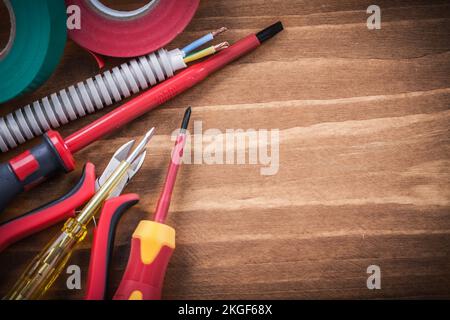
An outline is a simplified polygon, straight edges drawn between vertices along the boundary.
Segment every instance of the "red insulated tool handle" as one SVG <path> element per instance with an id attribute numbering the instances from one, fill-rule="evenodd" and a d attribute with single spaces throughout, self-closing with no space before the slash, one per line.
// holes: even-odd
<path id="1" fill-rule="evenodd" d="M 108 200 L 104 203 L 97 228 L 94 231 L 94 235 L 89 268 L 87 286 L 86 300 L 104 300 L 105 298 L 108 281 L 109 266 L 111 259 L 114 246 L 114 241 L 116 228 L 120 219 L 125 212 L 139 201 L 139 196 L 135 194 L 128 194 Z"/>
<path id="2" fill-rule="evenodd" d="M 0 225 L 0 252 L 12 244 L 32 234 L 36 233 L 49 227 L 74 215 L 77 208 L 81 206 L 91 198 L 95 192 L 95 166 L 91 163 L 87 163 L 84 168 L 82 176 L 77 184 L 66 194 L 58 199 L 48 203 L 40 207 L 4 223 Z"/>
<path id="3" fill-rule="evenodd" d="M 55 131 L 49 130 L 43 137 L 42 143 L 27 151 L 15 157 L 8 162 L 0 164 L 0 212 L 19 194 L 32 188 L 41 183 L 51 176 L 58 172 L 69 172 L 74 169 L 75 163 L 71 153 L 60 135 Z"/>
<path id="4" fill-rule="evenodd" d="M 166 225 L 152 221 L 141 221 L 133 235 L 130 254 L 127 266 L 119 287 L 114 296 L 114 300 L 157 300 L 161 298 L 162 288 L 166 269 L 175 246 L 175 230 Z"/>

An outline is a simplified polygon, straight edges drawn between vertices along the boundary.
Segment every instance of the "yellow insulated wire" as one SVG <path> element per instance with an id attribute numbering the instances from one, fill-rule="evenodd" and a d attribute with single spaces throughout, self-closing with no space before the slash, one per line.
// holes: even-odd
<path id="1" fill-rule="evenodd" d="M 185 58 L 184 57 L 184 62 L 187 63 L 189 63 L 203 58 L 213 54 L 216 53 L 214 46 L 210 46 L 212 47 L 209 47 L 200 51 L 190 55 Z"/>
<path id="2" fill-rule="evenodd" d="M 223 42 L 219 44 L 214 46 L 212 46 L 192 54 L 184 58 L 184 63 L 189 63 L 203 58 L 211 55 L 216 54 L 215 53 L 227 48 L 230 46 L 228 42 Z"/>

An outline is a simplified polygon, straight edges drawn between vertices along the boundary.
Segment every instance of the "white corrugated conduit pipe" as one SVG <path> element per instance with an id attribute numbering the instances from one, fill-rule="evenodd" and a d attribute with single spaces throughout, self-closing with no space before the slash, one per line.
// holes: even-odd
<path id="1" fill-rule="evenodd" d="M 134 59 L 112 69 L 36 101 L 0 118 L 0 150 L 5 152 L 43 133 L 52 128 L 57 128 L 64 124 L 118 102 L 130 96 L 148 88 L 173 76 L 176 71 L 187 67 L 184 61 L 185 54 L 179 49 L 169 51 L 162 49 L 154 53 Z"/>

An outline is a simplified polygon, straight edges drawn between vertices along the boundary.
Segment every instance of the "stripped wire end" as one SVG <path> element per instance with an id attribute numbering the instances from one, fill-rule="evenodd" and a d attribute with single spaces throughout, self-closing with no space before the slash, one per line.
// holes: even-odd
<path id="1" fill-rule="evenodd" d="M 222 33 L 226 32 L 229 29 L 226 27 L 222 27 L 220 28 L 215 31 L 211 32 L 212 36 L 215 37 Z"/>
<path id="2" fill-rule="evenodd" d="M 227 42 L 223 42 L 219 44 L 213 46 L 215 51 L 218 52 L 222 50 L 226 49 L 230 47 L 230 44 Z"/>
<path id="3" fill-rule="evenodd" d="M 190 53 L 213 40 L 216 36 L 228 30 L 226 27 L 222 27 L 218 29 L 205 35 L 198 39 L 181 49 L 182 52 L 184 56 L 186 56 L 190 54 Z"/>

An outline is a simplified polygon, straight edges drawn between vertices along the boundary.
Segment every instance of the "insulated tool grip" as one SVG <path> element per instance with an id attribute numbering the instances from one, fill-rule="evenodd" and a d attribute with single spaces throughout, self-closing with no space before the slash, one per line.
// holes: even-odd
<path id="1" fill-rule="evenodd" d="M 118 223 L 124 213 L 139 201 L 139 196 L 135 194 L 129 194 L 114 198 L 106 201 L 102 210 L 97 228 L 94 231 L 94 237 L 92 246 L 87 285 L 87 292 L 85 298 L 87 300 L 104 300 L 108 281 L 108 271 L 114 245 L 115 232 Z"/>
<path id="2" fill-rule="evenodd" d="M 30 189 L 44 181 L 53 174 L 61 171 L 68 172 L 72 171 L 75 166 L 74 160 L 71 153 L 66 146 L 64 141 L 60 135 L 54 131 L 49 131 L 44 136 L 42 143 L 12 159 L 7 163 L 0 165 L 0 212 L 4 210 L 9 203 L 16 196 L 22 192 Z"/>
<path id="3" fill-rule="evenodd" d="M 156 300 L 161 298 L 162 287 L 167 266 L 175 246 L 175 230 L 166 225 L 151 221 L 141 221 L 133 235 L 130 254 L 127 266 L 119 287 L 114 296 L 114 300 Z"/>
<path id="4" fill-rule="evenodd" d="M 58 199 L 44 205 L 38 208 L 6 222 L 0 225 L 0 253 L 10 245 L 30 235 L 38 232 L 48 227 L 66 219 L 74 215 L 77 208 L 81 206 L 95 194 L 95 166 L 91 163 L 87 163 L 83 171 L 82 176 L 77 184 L 66 194 Z"/>
<path id="5" fill-rule="evenodd" d="M 9 163 L 2 163 L 0 166 L 0 211 L 3 211 L 12 199 L 17 195 L 21 193 L 24 189 L 19 179 L 11 168 Z"/>

